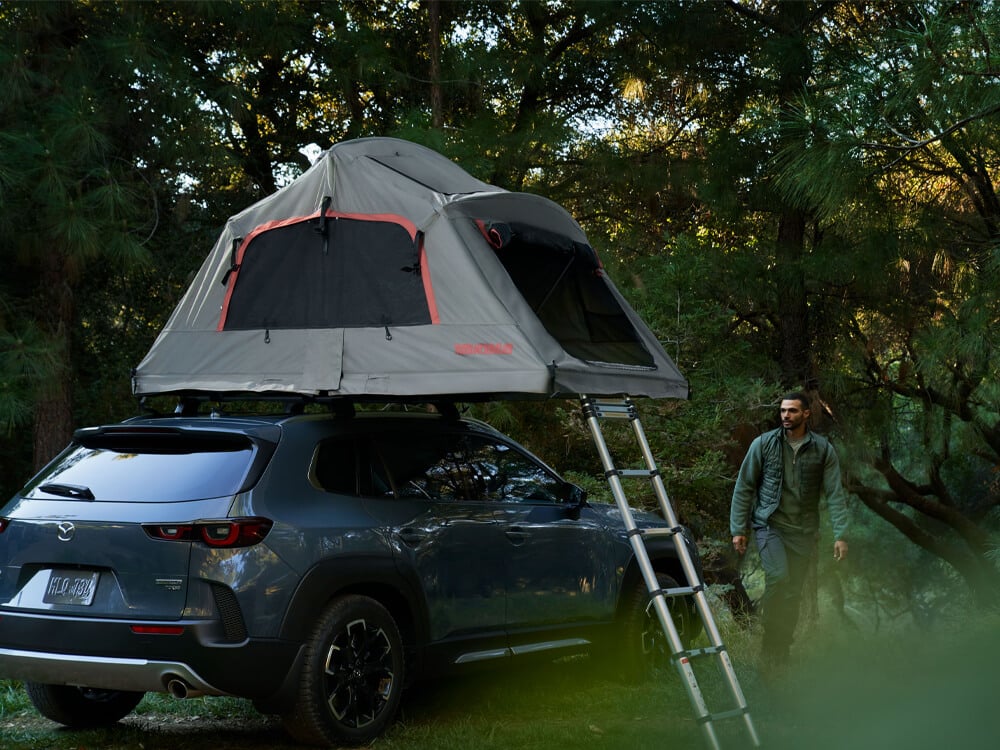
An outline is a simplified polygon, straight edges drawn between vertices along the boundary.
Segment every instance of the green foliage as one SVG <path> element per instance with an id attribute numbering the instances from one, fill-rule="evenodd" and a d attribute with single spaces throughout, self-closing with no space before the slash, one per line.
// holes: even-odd
<path id="1" fill-rule="evenodd" d="M 127 378 L 160 329 L 227 217 L 286 183 L 309 165 L 304 149 L 364 135 L 399 135 L 440 149 L 482 180 L 546 195 L 566 206 L 582 224 L 610 274 L 691 380 L 689 403 L 640 403 L 644 425 L 680 513 L 709 540 L 726 538 L 727 501 L 745 437 L 772 422 L 774 401 L 790 380 L 789 353 L 803 362 L 795 374 L 826 404 L 822 428 L 834 435 L 855 493 L 858 539 L 911 566 L 944 559 L 943 570 L 987 578 L 1000 493 L 993 479 L 1000 461 L 1000 391 L 993 331 L 1000 320 L 1000 209 L 996 197 L 1000 102 L 995 49 L 1000 49 L 997 3 L 802 3 L 566 2 L 494 3 L 467 1 L 415 3 L 6 3 L 0 10 L 0 262 L 0 484 L 7 495 L 31 473 L 29 422 L 62 386 L 68 393 L 63 433 L 47 437 L 58 446 L 69 425 L 116 420 L 135 411 Z M 513 434 L 599 497 L 607 488 L 575 404 L 478 404 L 471 411 Z M 431 6 L 440 12 L 439 46 L 430 44 Z M 627 435 L 612 445 L 634 463 Z M 910 582 L 901 582 L 892 596 L 911 597 Z"/>
<path id="2" fill-rule="evenodd" d="M 30 423 L 35 392 L 36 383 L 58 376 L 61 363 L 43 334 L 32 321 L 18 321 L 21 330 L 5 330 L 0 317 L 0 428 L 9 435 L 16 428 Z"/>

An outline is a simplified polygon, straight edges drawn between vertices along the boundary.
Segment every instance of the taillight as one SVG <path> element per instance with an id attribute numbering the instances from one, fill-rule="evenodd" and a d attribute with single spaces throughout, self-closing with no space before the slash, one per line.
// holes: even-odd
<path id="1" fill-rule="evenodd" d="M 133 633 L 141 635 L 182 635 L 184 631 L 184 626 L 146 625 L 132 625 L 131 629 Z"/>
<path id="2" fill-rule="evenodd" d="M 190 540 L 194 528 L 193 525 L 184 525 L 170 526 L 163 525 L 154 527 L 146 527 L 147 533 L 153 531 L 153 535 L 157 538 L 168 540 L 181 540 L 185 541 Z"/>
<path id="3" fill-rule="evenodd" d="M 6 530 L 6 529 L 9 524 L 9 519 L 4 518 L 0 518 L 0 533 L 1 533 Z"/>
<path id="4" fill-rule="evenodd" d="M 199 542 L 215 548 L 234 548 L 251 546 L 263 541 L 273 524 L 269 519 L 259 518 L 239 518 L 214 521 L 201 521 L 183 524 L 146 524 L 142 527 L 151 538 L 168 541 Z"/>

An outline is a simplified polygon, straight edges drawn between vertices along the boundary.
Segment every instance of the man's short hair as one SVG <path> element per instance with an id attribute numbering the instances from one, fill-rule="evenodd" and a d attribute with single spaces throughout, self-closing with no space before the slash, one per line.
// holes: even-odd
<path id="1" fill-rule="evenodd" d="M 810 410 L 810 399 L 806 393 L 799 391 L 794 391 L 785 394 L 782 398 L 782 401 L 789 400 L 795 400 L 800 402 L 803 411 Z"/>

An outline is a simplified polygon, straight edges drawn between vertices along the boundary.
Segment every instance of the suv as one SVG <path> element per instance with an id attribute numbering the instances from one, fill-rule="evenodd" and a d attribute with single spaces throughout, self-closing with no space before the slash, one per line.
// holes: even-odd
<path id="1" fill-rule="evenodd" d="M 294 739 L 311 744 L 361 744 L 375 738 L 393 720 L 405 682 L 414 677 L 543 654 L 553 658 L 584 649 L 609 656 L 632 675 L 647 669 L 649 651 L 664 641 L 616 506 L 587 502 L 584 493 L 518 444 L 481 422 L 440 414 L 365 412 L 344 414 L 140 417 L 118 424 L 77 430 L 72 443 L 0 510 L 0 677 L 21 679 L 36 708 L 48 718 L 72 728 L 114 723 L 132 711 L 147 690 L 180 696 L 229 695 L 251 699 L 260 711 L 278 714 Z M 647 546 L 664 589 L 684 579 L 672 539 L 651 538 Z M 688 599 L 671 599 L 674 620 L 689 638 L 698 621 Z M 666 526 L 660 518 L 637 512 L 639 526 Z M 696 546 L 684 535 L 696 562 Z"/>

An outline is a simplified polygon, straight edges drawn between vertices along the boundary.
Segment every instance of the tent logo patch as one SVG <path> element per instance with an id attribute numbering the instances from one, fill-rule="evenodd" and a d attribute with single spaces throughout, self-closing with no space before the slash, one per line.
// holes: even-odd
<path id="1" fill-rule="evenodd" d="M 508 342 L 506 343 L 459 343 L 455 344 L 454 350 L 456 354 L 464 356 L 473 355 L 512 355 L 514 346 L 513 343 Z"/>

